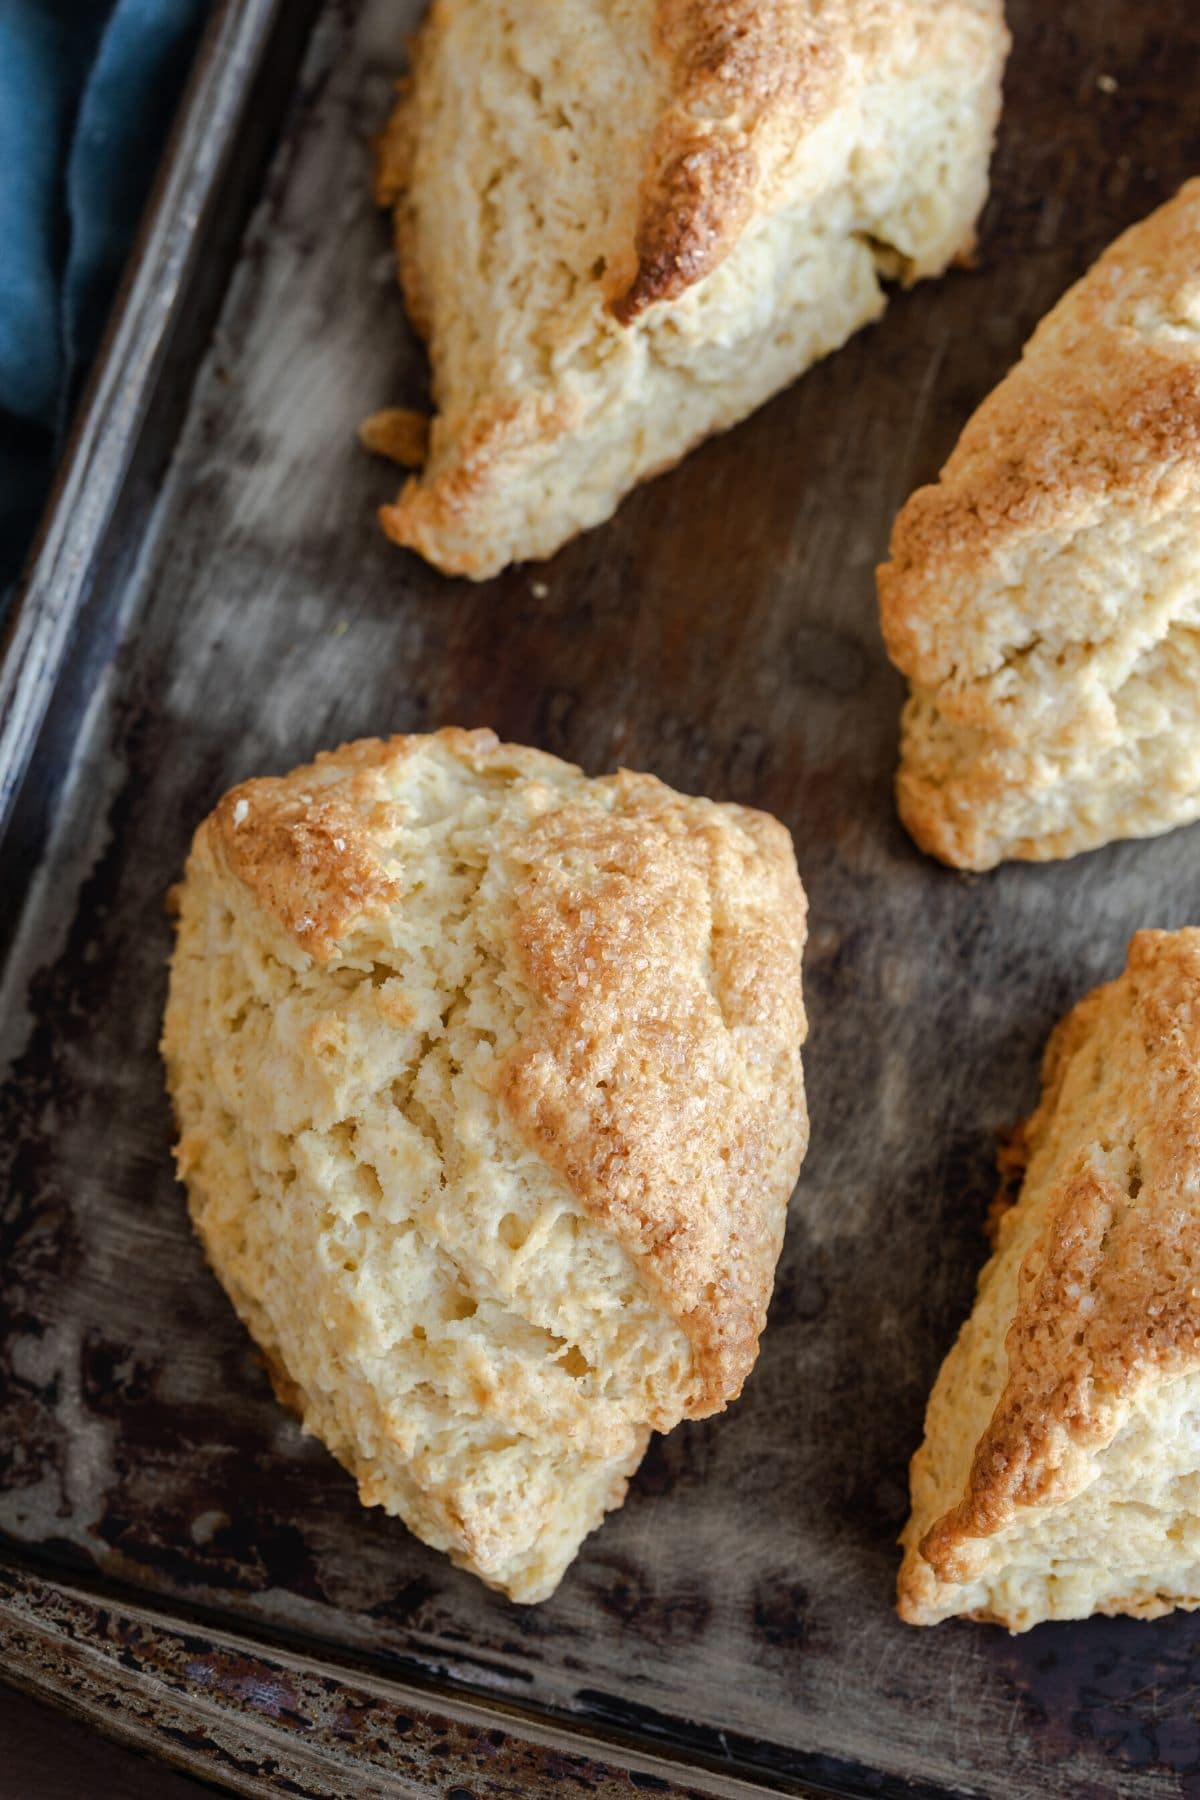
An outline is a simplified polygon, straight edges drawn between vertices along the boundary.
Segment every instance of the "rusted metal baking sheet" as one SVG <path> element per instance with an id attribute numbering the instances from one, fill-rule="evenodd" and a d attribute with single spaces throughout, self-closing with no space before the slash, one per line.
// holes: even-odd
<path id="1" fill-rule="evenodd" d="M 447 581 L 385 544 L 372 519 L 394 476 L 355 448 L 360 415 L 419 393 L 423 370 L 392 281 L 387 224 L 368 203 L 366 134 L 382 119 L 414 6 L 399 0 L 328 0 L 307 37 L 303 7 L 244 0 L 219 17 L 158 210 L 0 672 L 0 731 L 13 800 L 5 847 L 0 1043 L 10 1070 L 0 1123 L 4 1184 L 0 1405 L 3 1671 L 245 1793 L 621 1793 L 637 1789 L 910 1796 L 1186 1796 L 1200 1794 L 1200 1619 L 1047 1626 L 1020 1640 L 966 1624 L 913 1633 L 890 1610 L 907 1470 L 929 1383 L 972 1296 L 997 1134 L 1031 1105 L 1044 1036 L 1071 999 L 1119 967 L 1132 929 L 1200 918 L 1200 837 L 1192 831 L 1054 866 L 964 880 L 920 857 L 896 824 L 890 794 L 900 690 L 880 647 L 871 577 L 897 506 L 940 465 L 969 410 L 1011 362 L 1036 319 L 1111 236 L 1200 169 L 1200 10 L 1190 1 L 1012 0 L 1016 45 L 979 267 L 895 299 L 885 319 L 734 433 L 706 447 L 544 568 L 513 570 L 483 588 Z M 156 1051 L 170 934 L 162 903 L 195 823 L 226 785 L 361 733 L 433 727 L 485 723 L 603 772 L 620 761 L 686 788 L 769 807 L 791 827 L 812 905 L 810 1086 L 814 1131 L 760 1363 L 737 1408 L 655 1444 L 624 1508 L 588 1544 L 554 1600 L 524 1611 L 483 1589 L 356 1498 L 349 1477 L 285 1415 L 185 1223 Z"/>

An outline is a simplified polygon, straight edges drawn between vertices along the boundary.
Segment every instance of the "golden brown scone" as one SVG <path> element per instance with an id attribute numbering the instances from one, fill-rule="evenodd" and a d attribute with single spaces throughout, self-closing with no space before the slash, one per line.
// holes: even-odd
<path id="1" fill-rule="evenodd" d="M 577 532 L 606 518 L 635 483 L 671 465 L 704 436 L 733 424 L 884 309 L 881 278 L 913 283 L 969 253 L 984 197 L 1008 39 L 1000 0 L 633 0 L 616 8 L 586 0 L 433 0 L 396 113 L 378 142 L 377 195 L 394 208 L 398 259 L 411 319 L 429 342 L 436 406 L 425 468 L 380 515 L 387 533 L 446 571 L 483 579 L 513 560 L 546 557 Z"/>
<path id="2" fill-rule="evenodd" d="M 1122 1612 L 1144 1617 L 1200 1605 L 1200 930 L 1138 932 L 1121 978 L 1093 992 L 1057 1027 L 1046 1052 L 1042 1101 L 1026 1127 L 1027 1168 L 1019 1200 L 999 1220 L 995 1253 L 982 1272 L 975 1308 L 940 1372 L 929 1403 L 924 1443 L 911 1463 L 912 1506 L 899 1585 L 899 1611 L 907 1621 L 924 1626 L 961 1613 L 1021 1631 L 1043 1620 Z"/>
<path id="3" fill-rule="evenodd" d="M 652 1431 L 723 1409 L 753 1365 L 807 1130 L 800 1052 L 805 1030 L 800 971 L 806 908 L 786 830 L 764 814 L 676 794 L 651 777 L 624 773 L 598 781 L 546 754 L 500 744 L 490 731 L 353 743 L 282 779 L 250 780 L 227 794 L 196 834 L 182 887 L 163 1045 L 180 1134 L 176 1160 L 211 1263 L 302 1419 L 357 1476 L 362 1499 L 399 1515 L 421 1537 L 517 1600 L 544 1599 L 605 1510 L 619 1505 Z"/>
<path id="4" fill-rule="evenodd" d="M 878 572 L 884 631 L 890 655 L 912 684 L 903 722 L 898 798 L 904 822 L 922 847 L 959 868 L 986 869 L 1007 858 L 1042 859 L 1068 856 L 1117 838 L 1156 834 L 1200 814 L 1200 183 L 1193 180 L 1169 203 L 1119 238 L 1038 327 L 1020 362 L 971 418 L 937 485 L 915 492 L 897 519 L 889 563 Z"/>

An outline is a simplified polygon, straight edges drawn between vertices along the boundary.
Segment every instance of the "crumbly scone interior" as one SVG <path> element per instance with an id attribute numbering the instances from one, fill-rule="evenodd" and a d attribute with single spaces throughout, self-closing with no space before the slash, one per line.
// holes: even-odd
<path id="1" fill-rule="evenodd" d="M 405 890 L 385 918 L 361 922 L 331 968 L 314 963 L 283 933 L 264 934 L 261 912 L 227 883 L 190 879 L 177 954 L 178 1013 L 189 1011 L 190 1054 L 176 1057 L 181 1172 L 188 1180 L 195 1221 L 245 1322 L 291 1378 L 306 1423 L 358 1472 L 364 1500 L 382 1500 L 424 1537 L 524 1600 L 552 1589 L 583 1536 L 622 1495 L 653 1425 L 675 1423 L 691 1376 L 691 1349 L 625 1251 L 519 1141 L 502 1112 L 492 1081 L 529 1001 L 497 941 L 505 926 L 504 874 L 488 862 L 483 819 L 501 789 L 466 770 L 425 772 L 426 792 L 407 792 L 412 815 L 397 834 L 390 871 Z"/>
<path id="2" fill-rule="evenodd" d="M 771 65 L 769 25 L 754 17 L 744 39 L 761 60 L 759 104 L 771 104 L 775 84 L 790 126 L 754 136 L 760 209 L 715 267 L 681 293 L 623 323 L 610 303 L 629 277 L 644 186 L 673 71 L 652 40 L 658 10 L 643 3 L 546 9 L 503 0 L 441 13 L 436 47 L 422 47 L 417 74 L 419 117 L 396 160 L 397 233 L 409 309 L 429 342 L 437 403 L 427 465 L 384 521 L 419 548 L 437 532 L 440 560 L 460 533 L 468 559 L 549 554 L 566 535 L 608 516 L 618 491 L 674 461 L 703 435 L 730 425 L 884 309 L 884 281 L 936 274 L 967 248 L 986 192 L 986 156 L 972 181 L 964 180 L 961 149 L 995 113 L 995 7 L 956 7 L 954 29 L 964 40 L 939 71 L 921 58 L 917 26 L 899 28 L 911 68 L 881 28 L 866 48 L 848 52 L 816 22 L 803 49 L 784 40 L 793 64 Z M 521 475 L 489 522 L 497 547 L 466 546 L 478 497 Z M 875 82 L 855 64 L 872 53 L 886 65 Z M 694 129 L 710 96 L 678 109 Z"/>
<path id="3" fill-rule="evenodd" d="M 1043 859 L 1074 853 L 1126 835 L 1152 835 L 1200 816 L 1200 729 L 1195 698 L 1200 690 L 1200 507 L 1191 493 L 1183 504 L 1150 521 L 1135 507 L 1116 507 L 1065 545 L 1046 543 L 1008 560 L 999 580 L 975 591 L 972 601 L 989 626 L 976 663 L 962 659 L 936 688 L 915 687 L 903 713 L 900 806 L 918 822 L 934 809 L 947 814 L 946 843 L 963 845 L 968 866 L 987 867 L 1004 857 Z M 978 816 L 981 791 L 989 808 L 1003 806 L 1002 824 L 993 834 Z"/>
<path id="4" fill-rule="evenodd" d="M 1060 1027 L 1047 1056 L 1047 1092 L 1029 1127 L 1029 1160 L 1019 1201 L 1000 1218 L 996 1251 L 981 1274 L 976 1304 L 940 1372 L 929 1403 L 924 1441 L 912 1463 L 912 1502 L 900 1588 L 901 1615 L 921 1625 L 964 1613 L 1022 1630 L 1041 1620 L 1120 1611 L 1146 1616 L 1200 1603 L 1200 1376 L 1195 1349 L 1200 1303 L 1200 1257 L 1194 1253 L 1196 1199 L 1185 1138 L 1197 1095 L 1193 995 L 1200 995 L 1200 934 L 1187 931 L 1184 1001 L 1190 1015 L 1180 1027 L 1175 977 L 1163 964 L 1178 954 L 1169 934 L 1141 933 L 1131 953 L 1132 973 L 1089 996 Z"/>

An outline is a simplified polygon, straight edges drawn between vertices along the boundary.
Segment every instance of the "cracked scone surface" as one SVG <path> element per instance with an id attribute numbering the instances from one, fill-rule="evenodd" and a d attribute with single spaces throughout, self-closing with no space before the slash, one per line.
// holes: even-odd
<path id="1" fill-rule="evenodd" d="M 197 832 L 182 885 L 163 1045 L 180 1134 L 176 1161 L 210 1262 L 266 1356 L 280 1394 L 357 1477 L 362 1499 L 396 1513 L 421 1537 L 517 1600 L 544 1599 L 605 1510 L 619 1505 L 652 1431 L 719 1410 L 739 1392 L 757 1353 L 790 1198 L 808 1137 L 800 1054 L 805 1027 L 800 975 L 806 908 L 786 830 L 764 814 L 678 795 L 648 775 L 591 780 L 551 756 L 500 744 L 489 731 L 353 743 L 282 779 L 252 780 L 229 792 Z"/>
<path id="2" fill-rule="evenodd" d="M 1200 183 L 1192 180 L 1173 200 L 1120 237 L 1039 326 L 1019 363 L 970 420 L 937 485 L 918 490 L 899 515 L 879 589 L 889 654 L 912 686 L 903 721 L 898 800 L 905 823 L 921 846 L 960 868 L 985 869 L 1007 858 L 1042 859 L 1070 856 L 1113 839 L 1156 834 L 1200 815 Z"/>
<path id="3" fill-rule="evenodd" d="M 995 1252 L 981 1274 L 975 1308 L 941 1370 L 928 1407 L 925 1440 L 912 1463 L 912 1506 L 899 1585 L 900 1615 L 922 1626 L 962 1613 L 1023 1630 L 1043 1620 L 1122 1612 L 1144 1617 L 1200 1605 L 1200 930 L 1137 933 L 1121 978 L 1089 994 L 1057 1028 L 1046 1051 L 1042 1102 L 1017 1138 L 1027 1165 L 1018 1201 L 999 1219 Z"/>
<path id="4" fill-rule="evenodd" d="M 933 276 L 970 251 L 984 196 L 1008 39 L 1000 0 L 643 0 L 433 0 L 398 107 L 378 146 L 377 196 L 394 210 L 399 267 L 411 318 L 429 344 L 436 407 L 424 467 L 381 514 L 387 534 L 447 571 L 483 579 L 513 560 L 546 557 L 573 534 L 606 518 L 634 483 L 670 465 L 707 434 L 728 427 L 884 310 L 883 280 Z"/>

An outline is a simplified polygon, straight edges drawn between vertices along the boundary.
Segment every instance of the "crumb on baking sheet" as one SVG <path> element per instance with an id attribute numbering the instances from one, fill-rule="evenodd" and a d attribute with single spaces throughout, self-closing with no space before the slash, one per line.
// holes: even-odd
<path id="1" fill-rule="evenodd" d="M 408 408 L 386 408 L 369 415 L 360 424 L 359 437 L 365 448 L 406 468 L 420 468 L 426 460 L 428 444 L 429 421 L 425 415 Z"/>

